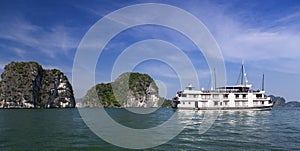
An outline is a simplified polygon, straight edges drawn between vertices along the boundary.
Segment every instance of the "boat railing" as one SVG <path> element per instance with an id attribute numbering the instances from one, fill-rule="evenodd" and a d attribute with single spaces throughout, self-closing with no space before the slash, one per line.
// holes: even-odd
<path id="1" fill-rule="evenodd" d="M 259 90 L 250 90 L 246 91 L 236 90 L 201 90 L 202 93 L 258 93 L 262 91 Z"/>

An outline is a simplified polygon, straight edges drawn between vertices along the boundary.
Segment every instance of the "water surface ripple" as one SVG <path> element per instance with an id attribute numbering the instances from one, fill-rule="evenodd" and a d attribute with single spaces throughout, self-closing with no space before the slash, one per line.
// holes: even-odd
<path id="1" fill-rule="evenodd" d="M 187 125 L 185 129 L 176 137 L 167 143 L 147 150 L 300 150 L 300 108 L 276 108 L 271 111 L 221 111 L 217 119 L 209 130 L 203 134 L 197 133 L 202 121 L 205 112 L 199 111 L 176 111 L 182 115 L 179 120 Z M 85 124 L 76 109 L 5 109 L 0 111 L 0 150 L 81 150 L 125 150 L 127 149 L 117 147 L 104 141 L 91 132 Z M 130 113 L 123 109 L 106 109 L 113 119 L 126 126 L 136 128 L 147 128 L 155 126 L 162 123 L 170 118 L 174 111 L 169 108 L 162 108 L 151 114 L 141 116 Z"/>

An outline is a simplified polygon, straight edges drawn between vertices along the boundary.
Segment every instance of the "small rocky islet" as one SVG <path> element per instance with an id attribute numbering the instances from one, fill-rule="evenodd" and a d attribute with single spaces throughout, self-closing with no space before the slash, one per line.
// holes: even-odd
<path id="1" fill-rule="evenodd" d="M 133 72 L 127 72 L 120 75 L 117 79 L 112 82 L 108 83 L 101 83 L 96 85 L 89 90 L 84 97 L 80 107 L 120 107 L 124 108 L 129 107 L 140 107 L 144 108 L 155 107 L 166 107 L 171 105 L 170 101 L 164 98 L 160 97 L 158 92 L 158 87 L 155 82 L 148 74 L 144 74 Z"/>

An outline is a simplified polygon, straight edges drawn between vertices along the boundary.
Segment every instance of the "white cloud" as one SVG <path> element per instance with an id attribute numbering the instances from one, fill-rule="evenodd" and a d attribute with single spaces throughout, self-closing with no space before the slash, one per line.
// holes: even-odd
<path id="1" fill-rule="evenodd" d="M 21 47 L 29 47 L 30 50 L 39 51 L 50 57 L 55 57 L 57 54 L 62 53 L 67 54 L 70 49 L 77 47 L 78 39 L 74 38 L 70 33 L 69 28 L 62 26 L 58 26 L 47 29 L 33 24 L 28 20 L 21 16 L 15 15 L 16 16 L 6 17 L 6 19 L 0 23 L 0 38 L 3 39 L 15 42 L 17 44 Z M 23 51 L 25 52 L 27 50 L 21 50 L 21 48 L 14 47 L 16 48 L 12 50 L 19 54 Z"/>
<path id="2" fill-rule="evenodd" d="M 300 43 L 297 42 L 300 40 L 300 35 L 292 35 L 289 33 L 262 32 L 258 31 L 255 31 L 253 32 L 248 32 L 237 34 L 234 37 L 222 40 L 222 45 L 223 51 L 226 59 L 230 60 L 234 60 L 244 58 L 242 59 L 253 61 L 268 60 L 285 58 L 289 58 L 291 59 L 300 57 L 300 53 L 297 51 L 300 47 Z"/>
<path id="3" fill-rule="evenodd" d="M 286 23 L 290 23 L 292 21 L 299 21 L 300 15 L 300 11 L 296 12 L 293 13 L 278 19 L 273 22 L 279 24 Z"/>
<path id="4" fill-rule="evenodd" d="M 289 24 L 289 22 L 300 22 L 299 16 L 300 17 L 299 12 L 289 15 L 277 20 L 270 20 L 267 25 L 259 25 L 255 22 L 247 23 L 243 22 L 243 12 L 239 12 L 235 15 L 229 14 L 226 7 L 209 6 L 211 9 L 207 13 L 209 17 L 212 12 L 214 17 L 207 18 L 205 14 L 198 14 L 204 21 L 211 32 L 212 32 L 220 46 L 223 54 L 226 61 L 237 63 L 240 63 L 243 59 L 248 62 L 259 64 L 265 62 L 264 66 L 268 66 L 272 70 L 283 72 L 291 72 L 289 69 L 294 68 L 292 72 L 300 72 L 299 68 L 300 64 L 300 50 L 300 32 L 293 26 L 296 24 Z M 239 14 L 241 15 L 239 19 Z"/>

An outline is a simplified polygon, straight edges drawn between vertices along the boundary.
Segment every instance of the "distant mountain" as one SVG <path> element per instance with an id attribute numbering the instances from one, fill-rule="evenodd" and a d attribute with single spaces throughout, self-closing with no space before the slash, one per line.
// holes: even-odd
<path id="1" fill-rule="evenodd" d="M 300 107 L 300 102 L 294 101 L 290 101 L 292 102 L 287 102 L 285 106 L 288 107 Z"/>
<path id="2" fill-rule="evenodd" d="M 75 107 L 75 101 L 73 93 L 72 87 L 64 73 L 56 69 L 43 69 L 42 66 L 35 62 L 12 62 L 4 67 L 4 71 L 1 75 L 0 88 L 0 108 L 70 108 Z"/>
<path id="3" fill-rule="evenodd" d="M 158 87 L 154 81 L 149 75 L 132 72 L 126 72 L 119 76 L 115 81 L 108 83 L 102 83 L 98 84 L 90 89 L 87 93 L 83 99 L 83 104 L 79 105 L 82 107 L 142 107 L 146 108 L 151 107 L 168 106 L 171 102 L 158 96 Z"/>

